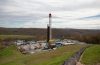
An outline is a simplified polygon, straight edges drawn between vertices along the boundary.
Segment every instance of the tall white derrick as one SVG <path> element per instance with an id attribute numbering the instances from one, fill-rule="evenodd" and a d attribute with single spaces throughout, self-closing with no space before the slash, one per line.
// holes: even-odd
<path id="1" fill-rule="evenodd" d="M 49 28 L 50 26 L 49 33 L 50 33 L 49 36 L 50 37 L 49 40 L 50 38 L 49 42 L 52 38 L 52 26 L 51 28 L 52 24 L 51 25 L 52 18 L 52 14 L 50 12 L 49 17 Z"/>

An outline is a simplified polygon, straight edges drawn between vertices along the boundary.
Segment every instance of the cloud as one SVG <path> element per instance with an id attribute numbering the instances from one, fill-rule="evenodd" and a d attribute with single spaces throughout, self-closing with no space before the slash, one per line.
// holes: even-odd
<path id="1" fill-rule="evenodd" d="M 91 20 L 99 19 L 100 21 L 100 14 L 92 16 L 90 16 L 82 18 L 78 18 L 82 20 L 83 18 L 83 20 L 86 19 L 93 19 Z"/>
<path id="2" fill-rule="evenodd" d="M 99 16 L 100 18 L 100 3 L 99 5 L 100 1 L 98 0 L 0 0 L 0 27 L 29 27 L 42 28 L 46 28 L 46 27 L 48 23 L 48 15 L 51 11 L 52 15 L 52 18 L 53 16 L 52 21 L 52 27 L 57 28 L 87 28 L 92 29 L 90 28 L 100 29 L 100 24 L 99 20 L 100 22 Z M 10 24 L 12 23 L 13 25 Z"/>

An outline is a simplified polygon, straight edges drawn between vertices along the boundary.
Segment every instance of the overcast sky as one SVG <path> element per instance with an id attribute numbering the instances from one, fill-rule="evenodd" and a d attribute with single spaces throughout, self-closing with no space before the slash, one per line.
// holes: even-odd
<path id="1" fill-rule="evenodd" d="M 55 28 L 70 28 L 87 29 L 100 29 L 100 0 L 0 0 L 0 27 L 13 27 L 22 28 L 20 27 L 29 28 L 46 28 L 46 27 L 48 23 L 48 14 L 51 13 L 52 13 L 52 27 Z"/>

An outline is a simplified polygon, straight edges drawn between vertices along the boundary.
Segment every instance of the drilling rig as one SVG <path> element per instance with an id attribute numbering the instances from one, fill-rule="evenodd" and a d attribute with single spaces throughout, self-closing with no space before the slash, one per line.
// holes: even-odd
<path id="1" fill-rule="evenodd" d="M 50 42 L 52 38 L 52 28 L 51 27 L 52 15 L 53 14 L 49 13 L 49 24 L 47 24 L 47 38 L 48 48 L 51 48 Z"/>

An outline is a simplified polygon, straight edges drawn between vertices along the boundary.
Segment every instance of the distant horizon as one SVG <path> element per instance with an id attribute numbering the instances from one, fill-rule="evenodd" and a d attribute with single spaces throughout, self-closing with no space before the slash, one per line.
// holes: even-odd
<path id="1" fill-rule="evenodd" d="M 51 28 L 54 29 L 74 29 L 85 30 L 100 30 L 100 29 L 85 29 L 73 28 Z M 0 27 L 1 28 L 17 28 L 22 29 L 20 28 L 25 29 L 29 29 L 29 28 L 17 27 Z M 30 29 L 48 29 L 46 28 L 34 28 L 30 27 Z"/>

